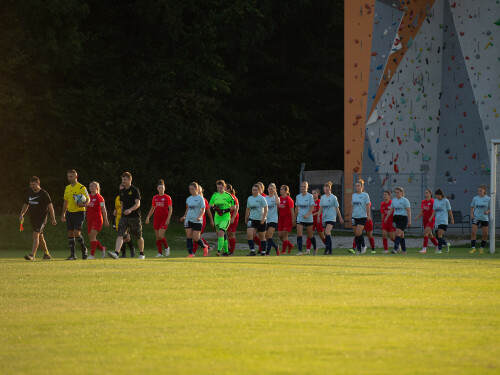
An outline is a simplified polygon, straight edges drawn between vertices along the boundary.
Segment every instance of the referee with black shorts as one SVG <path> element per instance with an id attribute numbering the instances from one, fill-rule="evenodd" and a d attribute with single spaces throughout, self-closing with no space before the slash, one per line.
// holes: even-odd
<path id="1" fill-rule="evenodd" d="M 55 215 L 51 199 L 48 193 L 40 187 L 40 180 L 37 176 L 30 177 L 30 186 L 31 190 L 28 195 L 21 210 L 21 213 L 19 219 L 21 223 L 23 223 L 25 214 L 28 210 L 33 233 L 33 241 L 31 254 L 25 256 L 25 260 L 34 260 L 39 244 L 44 252 L 43 260 L 50 260 L 51 258 L 43 234 L 43 230 L 47 220 L 47 214 L 49 211 L 52 219 L 52 225 L 56 225 Z"/>

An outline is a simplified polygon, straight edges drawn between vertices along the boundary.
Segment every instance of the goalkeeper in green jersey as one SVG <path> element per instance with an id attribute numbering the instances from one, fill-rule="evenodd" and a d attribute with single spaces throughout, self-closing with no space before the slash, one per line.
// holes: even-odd
<path id="1" fill-rule="evenodd" d="M 217 188 L 217 192 L 214 193 L 209 202 L 210 208 L 215 210 L 214 220 L 218 238 L 218 248 L 217 255 L 229 256 L 227 235 L 226 232 L 230 224 L 231 218 L 231 213 L 235 208 L 235 202 L 232 196 L 227 192 L 225 190 L 226 183 L 222 180 L 218 180 L 216 183 Z"/>

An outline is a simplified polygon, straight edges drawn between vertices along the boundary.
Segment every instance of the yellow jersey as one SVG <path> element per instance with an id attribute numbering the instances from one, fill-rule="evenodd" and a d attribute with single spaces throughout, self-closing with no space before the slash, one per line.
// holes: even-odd
<path id="1" fill-rule="evenodd" d="M 89 197 L 87 190 L 83 184 L 76 182 L 75 186 L 67 185 L 64 192 L 64 200 L 68 202 L 68 212 L 76 212 L 85 211 L 85 207 L 80 207 L 76 204 L 75 197 L 80 194 L 84 194 L 88 201 Z"/>

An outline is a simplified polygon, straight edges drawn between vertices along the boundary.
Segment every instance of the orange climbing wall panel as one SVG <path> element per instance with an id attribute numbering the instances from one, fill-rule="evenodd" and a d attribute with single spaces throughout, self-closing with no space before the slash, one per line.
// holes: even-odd
<path id="1" fill-rule="evenodd" d="M 344 0 L 344 74 L 345 78 L 344 87 L 345 108 L 344 113 L 344 184 L 345 188 L 344 195 L 344 216 L 350 216 L 350 206 L 353 182 L 353 172 L 361 173 L 362 165 L 367 107 L 367 100 L 369 80 L 370 60 L 374 14 L 374 1 Z"/>

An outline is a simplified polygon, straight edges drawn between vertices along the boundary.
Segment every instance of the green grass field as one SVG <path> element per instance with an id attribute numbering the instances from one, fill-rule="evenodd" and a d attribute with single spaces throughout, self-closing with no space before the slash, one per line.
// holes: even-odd
<path id="1" fill-rule="evenodd" d="M 31 232 L 18 233 L 15 217 L 1 216 L 0 279 L 0 370 L 2 374 L 160 374 L 248 374 L 265 373 L 288 374 L 393 374 L 498 374 L 500 370 L 500 271 L 499 254 L 469 255 L 467 248 L 453 248 L 449 254 L 418 254 L 414 248 L 405 256 L 384 254 L 357 256 L 340 253 L 331 257 L 309 256 L 202 258 L 187 259 L 180 225 L 169 228 L 169 241 L 173 251 L 172 258 L 154 259 L 151 229 L 146 229 L 147 259 L 102 259 L 69 262 L 61 260 L 68 255 L 63 226 L 47 231 L 47 240 L 55 260 L 41 261 L 41 252 L 34 263 L 21 258 L 30 249 Z M 102 237 L 108 244 L 114 237 L 114 233 L 109 229 Z"/>

